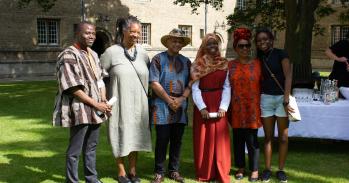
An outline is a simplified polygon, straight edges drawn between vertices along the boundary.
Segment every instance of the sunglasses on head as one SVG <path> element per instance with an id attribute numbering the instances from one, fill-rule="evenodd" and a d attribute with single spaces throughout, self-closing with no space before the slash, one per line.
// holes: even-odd
<path id="1" fill-rule="evenodd" d="M 251 48 L 251 44 L 249 43 L 247 44 L 237 44 L 237 47 L 240 49 L 246 48 L 249 49 Z"/>

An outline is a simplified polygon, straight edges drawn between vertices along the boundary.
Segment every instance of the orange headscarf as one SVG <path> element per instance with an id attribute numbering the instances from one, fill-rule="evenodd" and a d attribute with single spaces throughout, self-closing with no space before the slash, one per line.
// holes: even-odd
<path id="1" fill-rule="evenodd" d="M 198 80 L 204 76 L 208 74 L 217 70 L 227 70 L 228 66 L 228 63 L 226 59 L 221 57 L 220 50 L 221 49 L 218 49 L 215 55 L 208 55 L 206 52 L 206 47 L 210 39 L 216 40 L 219 44 L 220 40 L 216 34 L 210 33 L 203 38 L 202 43 L 197 53 L 196 59 L 195 60 L 191 67 L 191 82 Z"/>

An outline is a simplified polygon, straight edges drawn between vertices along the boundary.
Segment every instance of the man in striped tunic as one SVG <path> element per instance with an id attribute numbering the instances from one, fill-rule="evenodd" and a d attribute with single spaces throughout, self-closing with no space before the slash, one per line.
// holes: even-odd
<path id="1" fill-rule="evenodd" d="M 97 177 L 96 164 L 96 149 L 98 142 L 100 124 L 106 120 L 106 114 L 111 111 L 111 106 L 106 104 L 105 89 L 102 77 L 102 71 L 97 54 L 90 49 L 95 39 L 95 26 L 88 22 L 83 22 L 78 25 L 76 33 L 76 42 L 59 54 L 56 68 L 58 84 L 58 92 L 56 96 L 54 113 L 53 114 L 53 126 L 70 127 L 70 134 L 69 145 L 66 154 L 66 182 L 73 183 L 78 183 L 78 163 L 81 150 L 83 151 L 84 171 L 86 183 L 100 183 Z"/>

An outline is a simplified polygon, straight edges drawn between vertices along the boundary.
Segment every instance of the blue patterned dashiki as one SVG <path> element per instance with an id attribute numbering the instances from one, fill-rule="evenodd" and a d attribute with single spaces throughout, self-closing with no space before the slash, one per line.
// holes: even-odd
<path id="1" fill-rule="evenodd" d="M 171 96 L 178 97 L 182 95 L 189 82 L 191 61 L 186 57 L 180 54 L 175 56 L 170 56 L 166 51 L 158 54 L 154 56 L 150 65 L 149 78 L 149 82 L 159 82 L 166 92 Z M 151 106 L 151 123 L 154 125 L 161 125 L 175 123 L 180 123 L 187 124 L 188 119 L 187 114 L 187 108 L 188 104 L 187 100 L 183 101 L 181 107 L 175 112 L 170 109 L 167 103 L 160 98 L 153 91 L 152 95 Z"/>

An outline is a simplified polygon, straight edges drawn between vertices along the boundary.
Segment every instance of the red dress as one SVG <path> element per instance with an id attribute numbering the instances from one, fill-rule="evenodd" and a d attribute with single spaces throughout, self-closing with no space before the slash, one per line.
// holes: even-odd
<path id="1" fill-rule="evenodd" d="M 205 181 L 216 180 L 220 182 L 228 183 L 230 182 L 230 178 L 229 174 L 231 166 L 231 161 L 230 138 L 227 117 L 206 120 L 202 120 L 201 113 L 195 105 L 194 110 L 193 128 L 194 150 L 194 161 L 196 173 L 196 178 L 200 181 Z M 205 89 L 212 89 L 223 88 L 224 82 L 226 77 L 227 71 L 217 70 L 207 75 L 200 79 L 199 87 L 201 90 L 203 100 L 207 107 L 208 112 L 218 112 L 222 96 L 222 89 L 204 92 Z"/>

